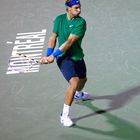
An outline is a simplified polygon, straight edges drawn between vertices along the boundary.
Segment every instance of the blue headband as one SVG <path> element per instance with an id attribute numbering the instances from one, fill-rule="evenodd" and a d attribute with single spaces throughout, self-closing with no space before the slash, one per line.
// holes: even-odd
<path id="1" fill-rule="evenodd" d="M 66 2 L 65 5 L 69 7 L 71 7 L 75 5 L 79 5 L 78 4 L 80 5 L 80 0 L 71 0 L 70 2 Z"/>

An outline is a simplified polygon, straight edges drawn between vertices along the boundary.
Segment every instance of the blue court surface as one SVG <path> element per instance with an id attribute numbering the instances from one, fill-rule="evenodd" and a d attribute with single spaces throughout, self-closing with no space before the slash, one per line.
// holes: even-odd
<path id="1" fill-rule="evenodd" d="M 16 51 L 31 57 L 36 60 L 40 60 L 45 53 L 48 39 L 51 33 L 53 20 L 57 15 L 67 12 L 64 4 L 64 0 L 0 0 L 0 140 L 86 140 L 140 140 L 140 65 L 140 0 L 81 0 L 82 6 L 82 11 L 81 15 L 87 20 L 87 31 L 82 46 L 85 53 L 85 59 L 88 71 L 88 81 L 84 90 L 90 93 L 94 98 L 89 101 L 73 102 L 71 109 L 71 116 L 76 124 L 74 127 L 68 128 L 62 126 L 59 121 L 59 115 L 62 110 L 64 94 L 67 84 L 56 65 L 56 63 L 45 65 L 35 64 L 30 62 L 24 63 L 28 57 L 20 57 L 11 55 Z"/>

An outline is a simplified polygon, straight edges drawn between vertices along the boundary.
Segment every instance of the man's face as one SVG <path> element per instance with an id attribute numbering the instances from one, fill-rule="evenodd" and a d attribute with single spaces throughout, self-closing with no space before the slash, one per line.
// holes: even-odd
<path id="1" fill-rule="evenodd" d="M 78 16 L 81 12 L 81 5 L 75 5 L 71 7 L 69 7 L 69 10 L 68 10 L 70 14 L 72 14 L 74 16 Z"/>

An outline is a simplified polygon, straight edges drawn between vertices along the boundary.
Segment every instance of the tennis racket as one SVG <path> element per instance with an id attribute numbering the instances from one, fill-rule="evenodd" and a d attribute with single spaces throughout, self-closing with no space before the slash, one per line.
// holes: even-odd
<path id="1" fill-rule="evenodd" d="M 33 58 L 27 55 L 16 52 L 18 51 L 13 51 L 12 54 L 13 57 L 23 57 L 29 61 L 35 62 L 36 63 L 40 63 L 40 61 Z"/>
<path id="2" fill-rule="evenodd" d="M 9 68 L 13 71 L 17 72 L 18 73 L 26 73 L 30 71 L 32 69 L 34 69 L 38 67 L 41 63 L 40 61 L 33 58 L 27 55 L 20 53 L 16 51 L 13 51 L 12 53 L 12 57 L 13 59 L 10 59 L 9 64 Z M 13 61 L 14 58 L 15 61 Z"/>

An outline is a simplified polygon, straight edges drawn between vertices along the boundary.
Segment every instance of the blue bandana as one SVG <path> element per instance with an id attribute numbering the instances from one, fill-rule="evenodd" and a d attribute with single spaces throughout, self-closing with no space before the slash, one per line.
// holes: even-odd
<path id="1" fill-rule="evenodd" d="M 66 2 L 65 5 L 69 7 L 71 7 L 75 5 L 79 5 L 78 4 L 80 5 L 80 0 L 71 0 L 70 2 Z"/>

